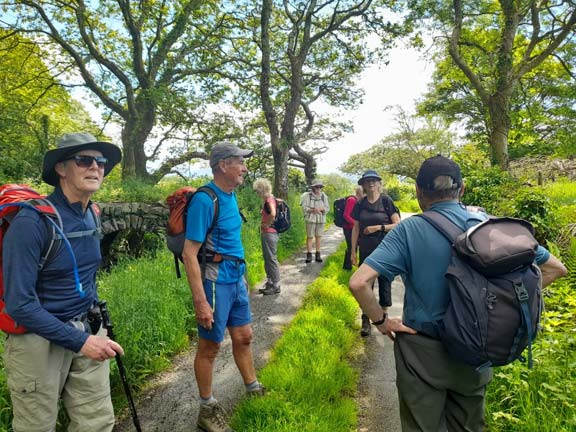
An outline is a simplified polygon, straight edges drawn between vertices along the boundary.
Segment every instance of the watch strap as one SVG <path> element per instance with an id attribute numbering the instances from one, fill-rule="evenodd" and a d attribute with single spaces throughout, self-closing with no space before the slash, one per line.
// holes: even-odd
<path id="1" fill-rule="evenodd" d="M 381 319 L 377 321 L 372 322 L 372 325 L 377 326 L 383 325 L 387 318 L 388 313 L 384 313 L 382 319 Z"/>

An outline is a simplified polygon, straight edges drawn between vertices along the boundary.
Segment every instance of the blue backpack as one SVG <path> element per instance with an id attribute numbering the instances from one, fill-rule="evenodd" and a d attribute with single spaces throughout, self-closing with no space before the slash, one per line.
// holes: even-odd
<path id="1" fill-rule="evenodd" d="M 543 307 L 540 270 L 534 263 L 538 243 L 534 237 L 533 227 L 526 221 L 520 219 L 492 217 L 464 231 L 443 215 L 434 211 L 426 211 L 421 216 L 452 243 L 452 257 L 445 275 L 449 287 L 450 299 L 445 315 L 439 325 L 440 338 L 448 353 L 454 358 L 478 368 L 505 365 L 517 359 L 523 359 L 522 353 L 528 346 L 528 366 L 532 367 L 532 343 L 536 336 Z"/>

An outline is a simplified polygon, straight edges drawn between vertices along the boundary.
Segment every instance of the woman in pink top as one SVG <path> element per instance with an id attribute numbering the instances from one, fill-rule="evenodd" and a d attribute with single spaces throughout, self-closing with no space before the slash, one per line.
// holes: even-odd
<path id="1" fill-rule="evenodd" d="M 344 257 L 343 269 L 348 270 L 352 270 L 351 255 L 351 238 L 355 220 L 354 220 L 352 216 L 352 212 L 357 202 L 361 200 L 364 196 L 363 186 L 357 186 L 355 189 L 355 195 L 349 196 L 346 201 L 343 216 L 345 221 L 342 227 L 346 242 L 347 248 Z"/>
<path id="2" fill-rule="evenodd" d="M 267 280 L 264 288 L 260 289 L 260 293 L 264 295 L 280 294 L 280 277 L 279 264 L 277 256 L 277 246 L 279 238 L 279 234 L 272 226 L 276 216 L 276 202 L 275 198 L 272 194 L 272 187 L 269 180 L 262 178 L 256 180 L 253 185 L 253 189 L 263 201 L 261 213 L 262 217 L 261 222 L 261 242 Z"/>

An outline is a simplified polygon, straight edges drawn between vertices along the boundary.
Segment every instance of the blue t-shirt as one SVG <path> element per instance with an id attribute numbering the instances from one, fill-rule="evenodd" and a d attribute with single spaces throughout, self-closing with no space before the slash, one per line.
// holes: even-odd
<path id="1" fill-rule="evenodd" d="M 444 317 L 449 298 L 447 283 L 444 276 L 451 258 L 451 246 L 447 239 L 426 221 L 419 217 L 410 217 L 403 221 L 388 233 L 377 249 L 363 262 L 392 282 L 396 275 L 402 275 L 405 286 L 405 294 L 403 316 L 404 324 L 417 330 L 428 334 L 433 333 L 437 322 Z M 431 208 L 446 216 L 464 230 L 487 218 L 487 214 L 467 212 L 459 203 L 452 201 L 435 203 Z M 547 261 L 550 255 L 547 250 L 539 245 L 535 263 L 541 264 Z"/>
<path id="2" fill-rule="evenodd" d="M 212 224 L 214 213 L 214 204 L 209 194 L 204 192 L 197 193 L 192 197 L 187 214 L 186 239 L 200 243 L 205 241 L 208 249 L 222 254 L 244 259 L 244 251 L 241 238 L 242 221 L 238 206 L 235 192 L 225 193 L 212 182 L 205 185 L 214 190 L 218 199 L 219 215 L 213 230 L 207 238 L 208 230 Z M 219 264 L 208 263 L 204 271 L 204 278 L 220 283 L 234 283 L 239 281 L 243 276 L 245 269 L 244 263 L 231 260 L 225 260 Z"/>

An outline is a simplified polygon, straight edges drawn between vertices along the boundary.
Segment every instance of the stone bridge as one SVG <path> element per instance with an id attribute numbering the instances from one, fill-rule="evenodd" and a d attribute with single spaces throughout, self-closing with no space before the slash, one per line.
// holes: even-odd
<path id="1" fill-rule="evenodd" d="M 163 246 L 163 236 L 168 218 L 168 207 L 159 203 L 125 202 L 109 202 L 107 203 L 97 203 L 101 210 L 102 232 L 104 236 L 101 243 L 102 263 L 102 269 L 110 269 L 121 254 L 138 258 L 142 256 L 147 252 Z M 150 244 L 150 235 L 146 241 L 148 233 L 157 234 L 157 238 Z"/>
<path id="2" fill-rule="evenodd" d="M 168 208 L 164 205 L 159 203 L 155 204 L 136 202 L 111 202 L 109 203 L 97 203 L 101 210 L 102 231 L 105 236 L 119 231 L 128 229 L 146 232 L 163 233 L 168 219 Z"/>

